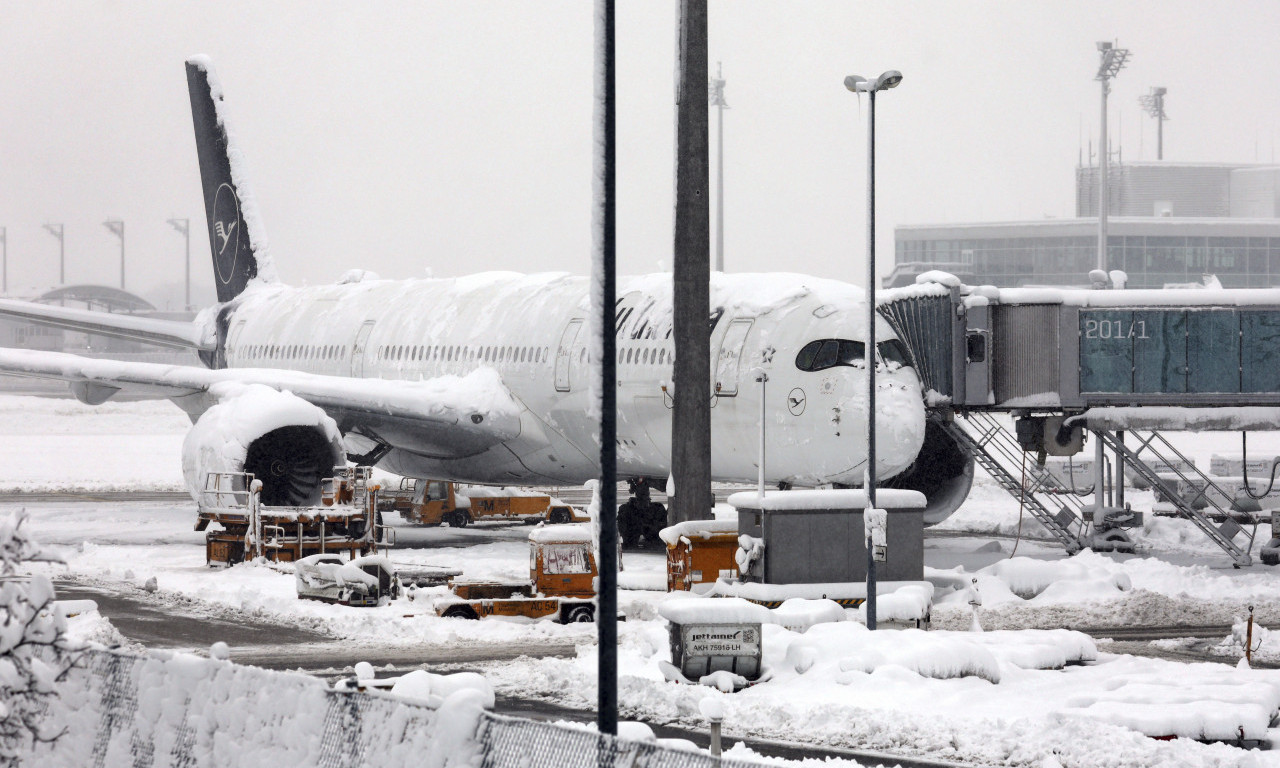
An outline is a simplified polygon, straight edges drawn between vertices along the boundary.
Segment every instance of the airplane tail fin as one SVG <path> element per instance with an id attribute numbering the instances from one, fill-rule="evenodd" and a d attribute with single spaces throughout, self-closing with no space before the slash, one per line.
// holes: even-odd
<path id="1" fill-rule="evenodd" d="M 185 62 L 213 262 L 218 302 L 229 301 L 239 295 L 252 279 L 277 282 L 267 251 L 266 239 L 255 202 L 248 187 L 243 158 L 227 125 L 222 87 L 208 57 L 196 56 Z"/>

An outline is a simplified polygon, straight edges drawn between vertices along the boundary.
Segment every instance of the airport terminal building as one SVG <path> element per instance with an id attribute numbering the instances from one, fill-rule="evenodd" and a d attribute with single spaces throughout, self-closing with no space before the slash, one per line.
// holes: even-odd
<path id="1" fill-rule="evenodd" d="M 1176 284 L 1201 283 L 1204 275 L 1215 274 L 1224 287 L 1280 287 L 1280 167 L 1162 162 L 1126 163 L 1109 169 L 1108 268 L 1125 270 L 1131 288 L 1157 288 Z M 1097 265 L 1097 167 L 1081 167 L 1076 174 L 1076 218 L 990 223 L 898 226 L 895 231 L 895 267 L 883 281 L 886 288 L 909 285 L 924 271 L 944 269 L 968 283 L 1012 287 L 1027 285 L 1087 285 L 1087 273 Z"/>

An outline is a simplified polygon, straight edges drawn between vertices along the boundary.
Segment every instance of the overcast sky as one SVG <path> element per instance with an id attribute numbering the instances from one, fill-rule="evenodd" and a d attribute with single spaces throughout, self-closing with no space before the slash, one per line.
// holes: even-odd
<path id="1" fill-rule="evenodd" d="M 184 241 L 165 221 L 174 216 L 193 220 L 192 272 L 199 285 L 212 281 L 183 61 L 192 53 L 211 55 L 225 87 L 280 273 L 288 283 L 331 282 L 353 266 L 388 277 L 449 276 L 490 269 L 585 272 L 589 265 L 592 95 L 592 9 L 588 0 L 521 2 L 83 2 L 0 0 L 0 226 L 7 227 L 10 288 L 56 284 L 58 243 L 41 225 L 65 224 L 68 282 L 119 283 L 119 241 L 101 223 L 117 216 L 126 222 L 128 288 L 149 295 L 168 282 L 180 293 Z M 891 267 L 894 225 L 1073 216 L 1073 175 L 1081 143 L 1098 133 L 1097 40 L 1116 39 L 1134 54 L 1112 89 L 1111 131 L 1127 159 L 1155 159 L 1155 127 L 1136 102 L 1154 84 L 1168 87 L 1165 158 L 1174 160 L 1272 162 L 1280 132 L 1279 2 L 852 2 L 710 1 L 710 59 L 723 62 L 726 91 L 726 261 L 729 271 L 790 270 L 861 282 L 864 268 L 866 106 L 841 86 L 844 76 L 900 69 L 905 81 L 878 99 L 878 256 L 882 274 Z M 619 3 L 619 259 L 624 274 L 671 268 L 676 3 L 624 0 Z"/>

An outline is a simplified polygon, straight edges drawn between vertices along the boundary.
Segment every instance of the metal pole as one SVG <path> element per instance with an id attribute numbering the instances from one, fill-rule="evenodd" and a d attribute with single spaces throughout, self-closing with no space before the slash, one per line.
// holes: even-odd
<path id="1" fill-rule="evenodd" d="M 766 393 L 768 377 L 767 373 L 761 371 L 758 380 L 761 384 L 760 424 L 759 435 L 758 497 L 762 503 L 765 497 L 765 488 L 766 430 L 766 406 L 767 400 Z"/>
<path id="2" fill-rule="evenodd" d="M 2 267 L 0 267 L 0 275 L 3 275 L 0 279 L 0 295 L 8 295 L 7 278 L 7 227 L 0 227 L 0 243 L 3 247 L 3 254 Z"/>
<path id="3" fill-rule="evenodd" d="M 191 311 L 192 307 L 191 299 L 190 254 L 189 220 L 185 220 L 183 231 L 185 242 L 185 311 Z"/>
<path id="4" fill-rule="evenodd" d="M 707 518 L 712 517 L 711 487 L 711 405 L 708 385 L 712 378 L 710 359 L 710 271 L 709 132 L 707 42 L 707 0 L 679 0 L 679 44 L 673 289 L 675 362 L 672 370 L 676 393 L 672 411 L 672 463 L 676 492 L 668 511 L 669 524 Z"/>
<path id="5" fill-rule="evenodd" d="M 597 178 L 601 188 L 597 189 L 595 219 L 599 295 L 595 299 L 601 325 L 600 361 L 601 365 L 600 400 L 600 526 L 598 615 L 598 682 L 597 725 L 600 733 L 617 735 L 617 592 L 616 415 L 616 164 L 615 6 L 613 0 L 597 0 L 595 32 L 601 59 L 596 62 L 597 109 L 596 114 Z"/>
<path id="6" fill-rule="evenodd" d="M 717 90 L 717 177 L 716 198 L 717 202 L 716 217 L 716 272 L 724 272 L 724 183 L 723 165 L 724 159 L 723 116 L 725 105 L 723 94 L 724 81 L 722 77 L 721 65 L 718 61 L 716 82 Z"/>
<path id="7" fill-rule="evenodd" d="M 121 265 L 120 276 L 121 291 L 125 290 L 126 285 L 125 274 L 125 226 L 122 220 L 119 225 L 120 247 L 120 261 Z"/>
<path id="8" fill-rule="evenodd" d="M 1107 130 L 1107 99 L 1110 87 L 1108 79 L 1101 79 L 1101 123 L 1099 152 L 1098 239 L 1096 269 L 1107 270 L 1107 248 L 1109 200 L 1108 179 L 1109 154 Z"/>
<path id="9" fill-rule="evenodd" d="M 876 507 L 875 381 L 876 353 L 875 318 L 876 314 L 875 223 L 875 90 L 868 91 L 869 99 L 868 158 L 868 225 L 867 292 L 867 326 L 864 359 L 868 373 L 867 452 L 867 469 L 865 485 L 867 498 L 866 514 Z M 866 541 L 867 558 L 866 603 L 866 616 L 867 628 L 873 631 L 876 627 L 876 565 L 874 557 L 872 540 L 869 536 Z"/>
<path id="10" fill-rule="evenodd" d="M 1163 159 L 1162 141 L 1164 116 L 1163 107 L 1163 94 L 1157 96 L 1157 107 L 1158 111 L 1157 118 L 1157 147 L 1158 161 Z"/>
<path id="11" fill-rule="evenodd" d="M 1124 494 L 1125 476 L 1125 458 L 1123 449 L 1124 443 L 1124 431 L 1119 429 L 1116 433 L 1117 444 L 1113 485 L 1115 489 L 1116 508 L 1124 508 L 1125 504 Z"/>

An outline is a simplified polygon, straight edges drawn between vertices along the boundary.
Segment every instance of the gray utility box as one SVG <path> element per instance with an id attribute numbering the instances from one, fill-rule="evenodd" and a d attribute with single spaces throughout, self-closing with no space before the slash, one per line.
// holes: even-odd
<path id="1" fill-rule="evenodd" d="M 863 517 L 867 497 L 862 490 L 830 490 L 826 491 L 768 491 L 763 500 L 754 492 L 735 493 L 728 501 L 738 510 L 739 534 L 763 540 L 763 551 L 741 575 L 742 580 L 773 584 L 801 584 L 858 582 L 866 580 L 867 556 Z M 877 579 L 884 581 L 923 581 L 923 539 L 925 496 L 915 491 L 886 489 L 877 491 L 877 506 L 888 511 L 887 538 L 887 561 L 877 565 Z"/>
<path id="2" fill-rule="evenodd" d="M 701 623 L 679 624 L 673 622 L 669 625 L 671 650 L 673 663 L 687 679 L 694 681 L 713 672 L 727 671 L 753 681 L 760 676 L 762 651 L 762 625 L 758 623 L 729 624 L 723 623 Z"/>

